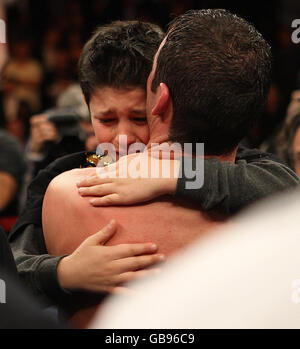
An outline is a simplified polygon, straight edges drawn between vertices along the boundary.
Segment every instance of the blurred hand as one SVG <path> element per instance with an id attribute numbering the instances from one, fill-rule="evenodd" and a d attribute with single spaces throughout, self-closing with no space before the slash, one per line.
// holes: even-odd
<path id="1" fill-rule="evenodd" d="M 158 269 L 142 270 L 161 261 L 165 258 L 160 254 L 154 254 L 157 250 L 157 246 L 152 243 L 134 244 L 124 244 L 113 246 L 104 246 L 112 237 L 116 231 L 116 222 L 111 220 L 111 223 L 95 234 L 89 237 L 70 255 L 64 258 L 59 262 L 57 270 L 59 283 L 64 288 L 71 291 L 109 292 L 114 293 L 123 290 L 119 286 L 127 282 L 140 277 L 158 272 Z"/>
<path id="2" fill-rule="evenodd" d="M 48 121 L 46 115 L 43 114 L 32 116 L 30 120 L 31 130 L 30 129 L 31 137 L 30 141 L 31 143 L 31 150 L 36 153 L 40 152 L 43 145 L 46 141 L 52 141 L 57 143 L 60 139 L 60 136 L 57 131 L 54 124 L 53 123 Z"/>
<path id="3" fill-rule="evenodd" d="M 148 152 L 140 154 L 132 154 L 121 158 L 118 162 L 103 168 L 96 168 L 94 175 L 88 177 L 77 183 L 78 191 L 81 196 L 91 196 L 90 203 L 94 206 L 127 205 L 144 202 L 166 194 L 173 194 L 176 188 L 180 164 L 179 160 L 172 160 L 151 156 Z"/>

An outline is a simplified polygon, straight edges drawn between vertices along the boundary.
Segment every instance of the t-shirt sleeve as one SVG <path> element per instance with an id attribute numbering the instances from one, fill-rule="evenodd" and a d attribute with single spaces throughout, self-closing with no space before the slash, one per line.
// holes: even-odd
<path id="1" fill-rule="evenodd" d="M 44 305 L 49 305 L 61 302 L 66 295 L 65 291 L 60 287 L 57 276 L 57 266 L 59 261 L 65 256 L 55 257 L 48 254 L 45 246 L 42 229 L 32 224 L 26 227 L 21 234 L 17 235 L 11 242 L 11 247 L 16 263 L 20 279 L 22 282 L 30 291 L 34 295 L 44 303 Z"/>
<path id="2" fill-rule="evenodd" d="M 182 177 L 178 179 L 176 190 L 174 194 L 175 197 L 187 199 L 197 203 L 202 210 L 206 210 L 217 209 L 226 214 L 233 214 L 258 200 L 275 193 L 286 189 L 293 188 L 299 184 L 299 178 L 293 171 L 284 164 L 268 158 L 258 158 L 249 162 L 245 160 L 239 160 L 234 164 L 230 162 L 222 162 L 217 159 L 210 159 L 204 160 L 204 177 L 203 186 L 198 189 L 187 189 L 186 184 L 188 180 L 184 175 L 185 171 L 182 170 Z"/>

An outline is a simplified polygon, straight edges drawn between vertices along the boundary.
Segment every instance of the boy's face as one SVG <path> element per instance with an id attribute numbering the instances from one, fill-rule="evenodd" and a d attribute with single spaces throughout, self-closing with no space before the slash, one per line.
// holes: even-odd
<path id="1" fill-rule="evenodd" d="M 124 89 L 117 89 L 109 87 L 104 87 L 102 88 L 96 89 L 91 97 L 89 106 L 91 115 L 91 118 L 95 134 L 99 143 L 109 143 L 113 144 L 116 150 L 117 161 L 118 160 L 120 152 L 127 152 L 130 145 L 134 143 L 142 143 L 146 145 L 149 140 L 149 130 L 146 115 L 146 92 L 142 88 Z M 119 135 L 127 135 L 127 149 L 119 149 Z"/>

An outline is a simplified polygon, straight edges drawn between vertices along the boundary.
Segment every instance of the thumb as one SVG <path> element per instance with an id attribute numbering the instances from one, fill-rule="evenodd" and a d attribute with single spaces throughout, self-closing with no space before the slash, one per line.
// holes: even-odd
<path id="1" fill-rule="evenodd" d="M 113 218 L 113 220 L 111 220 L 109 224 L 96 233 L 92 235 L 86 239 L 86 244 L 91 245 L 99 245 L 99 244 L 103 245 L 112 238 L 112 237 L 116 232 L 117 224 L 116 226 L 116 222 Z"/>

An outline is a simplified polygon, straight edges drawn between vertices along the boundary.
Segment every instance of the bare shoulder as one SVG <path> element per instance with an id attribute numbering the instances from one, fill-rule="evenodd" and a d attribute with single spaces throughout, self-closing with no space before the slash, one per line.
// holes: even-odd
<path id="1" fill-rule="evenodd" d="M 69 171 L 64 172 L 60 174 L 53 179 L 52 180 L 49 185 L 48 188 L 63 188 L 73 186 L 78 181 L 84 178 L 92 175 L 96 173 L 95 168 L 86 168 L 80 169 L 73 169 Z"/>
<path id="2" fill-rule="evenodd" d="M 52 180 L 49 185 L 44 196 L 43 205 L 43 222 L 46 222 L 46 216 L 50 219 L 52 213 L 56 218 L 58 214 L 63 214 L 66 218 L 68 213 L 72 212 L 78 214 L 82 211 L 82 205 L 88 205 L 78 193 L 78 189 L 76 183 L 80 180 L 87 176 L 93 175 L 94 168 L 86 168 L 84 169 L 75 169 L 61 173 Z"/>

